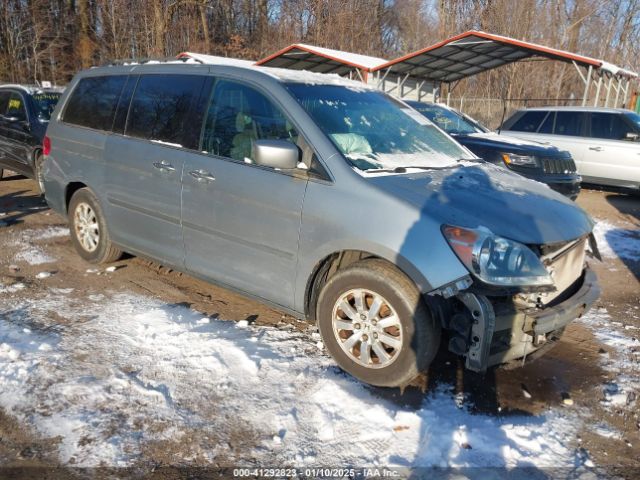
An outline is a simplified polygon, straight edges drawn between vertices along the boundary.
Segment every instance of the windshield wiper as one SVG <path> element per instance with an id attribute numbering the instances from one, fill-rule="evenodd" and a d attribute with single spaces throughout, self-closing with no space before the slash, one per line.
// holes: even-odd
<path id="1" fill-rule="evenodd" d="M 369 173 L 382 173 L 386 172 L 397 173 L 406 173 L 407 169 L 414 168 L 412 169 L 431 170 L 439 170 L 448 169 L 453 167 L 456 165 L 449 165 L 451 166 L 440 167 L 416 166 L 405 166 L 407 167 L 402 166 L 396 167 L 392 169 L 370 169 L 366 171 Z"/>
<path id="2" fill-rule="evenodd" d="M 437 167 L 439 166 L 400 166 L 392 168 L 376 169 L 368 169 L 366 173 L 406 173 L 408 169 L 435 170 L 444 170 L 453 168 L 458 165 L 452 165 Z M 456 164 L 465 161 L 480 161 L 480 159 L 466 158 L 455 159 Z"/>

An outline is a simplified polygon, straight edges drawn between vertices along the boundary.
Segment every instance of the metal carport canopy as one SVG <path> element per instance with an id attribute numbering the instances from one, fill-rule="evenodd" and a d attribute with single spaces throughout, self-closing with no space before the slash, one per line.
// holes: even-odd
<path id="1" fill-rule="evenodd" d="M 299 43 L 291 45 L 257 62 L 256 65 L 268 67 L 304 70 L 321 73 L 333 73 L 343 76 L 356 72 L 366 82 L 366 74 L 376 67 L 388 63 L 385 59 L 309 45 Z"/>
<path id="2" fill-rule="evenodd" d="M 599 60 L 503 36 L 477 31 L 468 31 L 431 46 L 398 58 L 373 68 L 372 71 L 389 71 L 399 75 L 406 75 L 434 82 L 450 83 L 498 67 L 532 57 L 543 57 L 554 60 L 570 63 L 587 68 L 600 68 L 603 63 Z"/>

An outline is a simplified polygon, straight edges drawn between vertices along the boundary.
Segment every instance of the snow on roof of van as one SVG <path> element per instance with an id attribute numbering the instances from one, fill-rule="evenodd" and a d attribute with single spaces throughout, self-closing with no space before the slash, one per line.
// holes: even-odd
<path id="1" fill-rule="evenodd" d="M 352 69 L 359 69 L 368 70 L 387 63 L 386 59 L 337 50 L 298 43 L 289 46 L 271 55 L 256 62 L 257 65 L 298 70 L 305 70 L 322 73 L 334 73 L 342 75 L 349 73 Z"/>
<path id="2" fill-rule="evenodd" d="M 189 58 L 204 64 L 226 65 L 235 66 L 241 66 L 245 67 L 254 65 L 256 62 L 249 60 L 245 60 L 233 58 L 216 56 L 192 52 L 182 52 L 175 57 L 179 59 L 187 59 Z"/>
<path id="3" fill-rule="evenodd" d="M 374 88 L 366 85 L 361 82 L 347 79 L 336 74 L 319 73 L 305 70 L 292 70 L 284 68 L 275 68 L 269 65 L 263 65 L 250 61 L 224 57 L 220 57 L 209 55 L 190 52 L 184 52 L 176 56 L 177 59 L 190 59 L 204 64 L 226 66 L 231 66 L 249 68 L 269 75 L 281 81 L 286 81 L 311 85 L 341 85 L 362 90 Z"/>
<path id="4" fill-rule="evenodd" d="M 290 70 L 283 68 L 275 68 L 269 67 L 255 66 L 251 68 L 276 78 L 284 82 L 301 83 L 309 85 L 340 85 L 359 90 L 376 90 L 375 86 L 366 84 L 360 81 L 348 79 L 337 74 L 326 74 L 303 70 Z"/>

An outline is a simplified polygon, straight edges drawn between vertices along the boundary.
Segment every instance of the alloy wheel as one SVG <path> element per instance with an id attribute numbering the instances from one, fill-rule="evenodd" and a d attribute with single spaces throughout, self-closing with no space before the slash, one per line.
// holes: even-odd
<path id="1" fill-rule="evenodd" d="M 340 296 L 333 307 L 332 320 L 333 331 L 338 344 L 343 351 L 355 362 L 368 368 L 381 368 L 389 366 L 397 359 L 403 347 L 403 334 L 400 319 L 391 305 L 381 294 L 365 289 L 354 289 L 346 292 Z"/>
<path id="2" fill-rule="evenodd" d="M 74 214 L 74 225 L 76 237 L 81 245 L 86 251 L 91 252 L 95 251 L 98 246 L 100 237 L 99 225 L 98 220 L 94 211 L 88 203 L 82 202 L 76 206 Z"/>

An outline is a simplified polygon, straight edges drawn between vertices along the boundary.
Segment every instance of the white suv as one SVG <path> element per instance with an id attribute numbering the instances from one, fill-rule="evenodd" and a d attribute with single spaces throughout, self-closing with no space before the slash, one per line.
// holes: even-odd
<path id="1" fill-rule="evenodd" d="M 632 111 L 623 109 L 579 107 L 541 107 L 516 111 L 502 126 L 501 131 L 510 135 L 544 142 L 570 152 L 585 183 L 592 183 L 640 189 L 640 115 Z"/>

